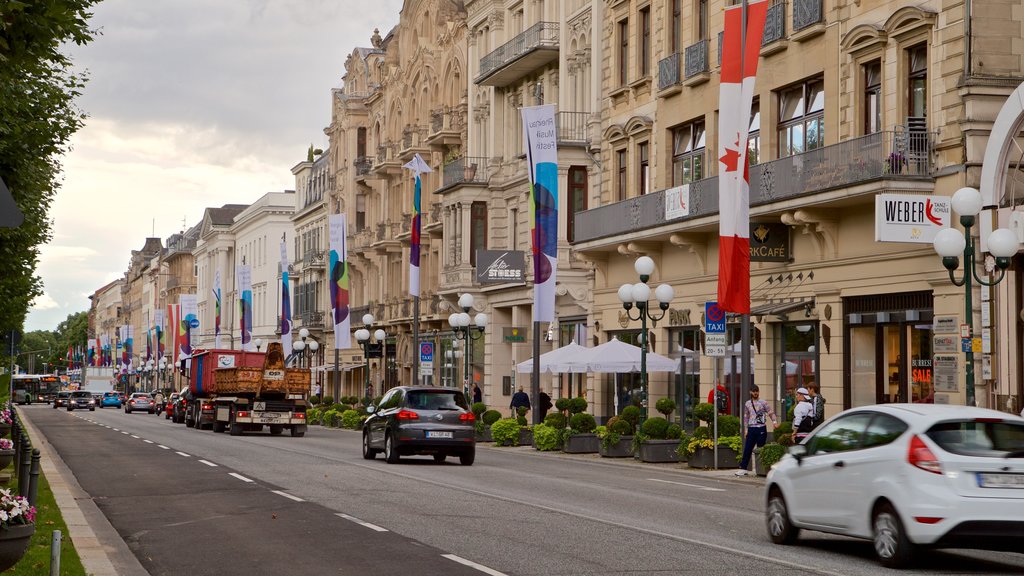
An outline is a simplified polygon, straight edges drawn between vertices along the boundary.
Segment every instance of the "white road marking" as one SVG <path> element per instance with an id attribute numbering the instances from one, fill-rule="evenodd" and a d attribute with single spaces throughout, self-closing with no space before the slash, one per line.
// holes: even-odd
<path id="1" fill-rule="evenodd" d="M 154 442 L 150 440 L 146 439 L 144 439 L 144 441 L 145 443 L 154 444 Z"/>
<path id="2" fill-rule="evenodd" d="M 132 438 L 136 439 L 140 439 L 140 437 L 135 435 L 131 435 Z"/>
<path id="3" fill-rule="evenodd" d="M 116 428 L 112 428 L 113 431 L 120 431 L 120 430 Z"/>
<path id="4" fill-rule="evenodd" d="M 164 445 L 157 445 L 161 448 L 167 450 L 170 448 Z"/>
<path id="5" fill-rule="evenodd" d="M 277 494 L 297 502 L 304 502 L 304 500 L 300 498 L 282 491 L 273 490 L 273 493 Z"/>
<path id="6" fill-rule="evenodd" d="M 442 554 L 443 557 L 458 563 L 468 566 L 486 574 L 494 576 L 506 576 L 506 574 L 479 564 L 452 554 Z"/>
<path id="7" fill-rule="evenodd" d="M 229 475 L 248 483 L 253 483 L 254 481 L 239 474 L 232 472 L 233 473 L 229 473 Z"/>
<path id="8" fill-rule="evenodd" d="M 186 453 L 178 451 L 175 453 L 184 457 L 190 457 L 190 455 Z"/>
<path id="9" fill-rule="evenodd" d="M 341 513 L 336 513 L 336 515 L 342 518 L 363 526 L 375 531 L 380 532 L 388 532 L 388 530 L 382 527 L 366 522 L 354 517 Z"/>
<path id="10" fill-rule="evenodd" d="M 723 489 L 715 488 L 703 486 L 699 485 L 658 479 L 647 479 L 650 481 L 670 484 L 691 487 L 696 488 L 701 490 L 719 492 L 726 491 Z"/>
<path id="11" fill-rule="evenodd" d="M 121 433 L 125 435 L 129 435 L 129 432 L 125 431 L 121 431 Z"/>
<path id="12" fill-rule="evenodd" d="M 198 460 L 198 461 L 208 466 L 213 467 L 217 467 L 218 465 L 209 461 L 202 459 Z"/>

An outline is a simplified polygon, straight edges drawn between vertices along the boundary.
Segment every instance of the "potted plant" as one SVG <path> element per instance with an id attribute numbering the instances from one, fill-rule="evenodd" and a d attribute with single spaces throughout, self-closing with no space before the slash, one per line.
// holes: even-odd
<path id="1" fill-rule="evenodd" d="M 512 418 L 504 418 L 494 422 L 491 426 L 491 435 L 497 446 L 513 446 L 518 445 L 520 434 L 520 426 L 516 419 Z"/>
<path id="2" fill-rule="evenodd" d="M 635 436 L 638 440 L 637 452 L 641 461 L 652 463 L 679 462 L 677 450 L 682 433 L 681 427 L 661 417 L 655 417 L 647 420 L 641 425 L 641 432 Z"/>
<path id="3" fill-rule="evenodd" d="M 564 415 L 559 412 L 554 412 L 546 415 L 543 423 L 533 427 L 533 446 L 538 450 L 544 451 L 557 450 L 561 450 L 564 442 L 564 430 L 566 427 L 566 420 Z"/>
<path id="4" fill-rule="evenodd" d="M 787 448 L 781 444 L 772 442 L 774 443 L 768 443 L 758 449 L 755 449 L 755 471 L 758 476 L 766 476 L 771 467 L 783 457 L 786 453 Z"/>
<path id="5" fill-rule="evenodd" d="M 476 442 L 489 442 L 493 441 L 491 430 L 494 423 L 501 419 L 501 413 L 496 410 L 486 410 L 479 419 L 475 422 L 476 432 Z"/>
<path id="6" fill-rule="evenodd" d="M 516 420 L 520 427 L 518 445 L 532 445 L 533 441 L 532 432 L 532 426 L 528 424 L 525 416 L 528 410 L 525 406 L 521 406 L 516 409 L 517 415 Z"/>
<path id="7" fill-rule="evenodd" d="M 10 432 L 13 422 L 10 406 L 10 402 L 8 402 L 4 409 L 0 411 L 0 436 L 5 436 Z"/>
<path id="8" fill-rule="evenodd" d="M 601 439 L 599 453 L 601 457 L 616 458 L 630 457 L 634 455 L 633 435 L 636 428 L 625 418 L 625 414 L 613 417 L 607 423 L 605 432 Z"/>
<path id="9" fill-rule="evenodd" d="M 586 413 L 587 401 L 583 398 L 573 398 L 567 402 L 563 402 L 560 398 L 556 404 L 556 408 L 562 410 L 559 405 L 565 406 L 571 415 L 569 419 L 569 426 L 564 435 L 563 451 L 567 453 L 595 453 L 599 451 L 599 438 L 594 432 L 597 426 L 593 415 Z"/>
<path id="10" fill-rule="evenodd" d="M 10 489 L 0 489 L 0 571 L 5 571 L 16 564 L 25 553 L 35 529 L 35 519 L 36 511 L 35 507 L 30 505 L 26 498 L 12 495 Z"/>
<path id="11" fill-rule="evenodd" d="M 738 468 L 737 454 L 742 450 L 742 442 L 737 430 L 737 435 L 719 436 L 716 442 L 712 437 L 712 431 L 707 426 L 699 426 L 695 431 L 687 446 L 688 458 L 687 462 L 689 467 L 706 469 L 714 467 L 715 452 L 718 456 L 718 468 Z"/>
<path id="12" fill-rule="evenodd" d="M 15 454 L 13 441 L 5 438 L 0 438 L 0 470 L 4 469 L 12 463 Z"/>

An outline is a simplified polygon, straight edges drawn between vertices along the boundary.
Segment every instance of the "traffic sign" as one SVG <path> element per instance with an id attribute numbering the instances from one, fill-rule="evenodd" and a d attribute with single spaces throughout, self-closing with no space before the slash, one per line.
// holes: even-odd
<path id="1" fill-rule="evenodd" d="M 196 318 L 192 318 L 189 322 L 189 324 L 190 328 L 195 329 L 199 328 L 200 323 L 198 319 Z"/>
<path id="2" fill-rule="evenodd" d="M 726 335 L 723 333 L 705 333 L 705 355 L 711 357 L 724 357 L 726 349 Z"/>
<path id="3" fill-rule="evenodd" d="M 434 351 L 434 347 L 433 343 L 429 342 L 421 342 L 420 347 L 420 363 L 432 363 L 433 359 Z"/>
<path id="4" fill-rule="evenodd" d="M 712 301 L 705 304 L 705 332 L 708 334 L 724 334 L 726 331 L 726 315 L 724 310 L 718 306 L 718 302 Z"/>

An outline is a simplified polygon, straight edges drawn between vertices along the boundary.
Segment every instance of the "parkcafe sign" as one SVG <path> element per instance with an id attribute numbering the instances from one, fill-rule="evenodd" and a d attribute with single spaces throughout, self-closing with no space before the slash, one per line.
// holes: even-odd
<path id="1" fill-rule="evenodd" d="M 946 196 L 933 196 L 898 194 L 881 194 L 876 197 L 875 222 L 875 241 L 886 242 L 902 242 L 931 244 L 938 232 L 951 226 L 951 199 Z"/>

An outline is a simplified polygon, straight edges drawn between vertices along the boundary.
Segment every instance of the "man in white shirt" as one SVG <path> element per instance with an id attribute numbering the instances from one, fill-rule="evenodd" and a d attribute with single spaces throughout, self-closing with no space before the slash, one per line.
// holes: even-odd
<path id="1" fill-rule="evenodd" d="M 809 400 L 809 393 L 806 388 L 800 387 L 795 392 L 797 404 L 794 410 L 793 430 L 794 432 L 794 441 L 798 443 L 804 439 L 813 428 L 814 407 Z"/>

